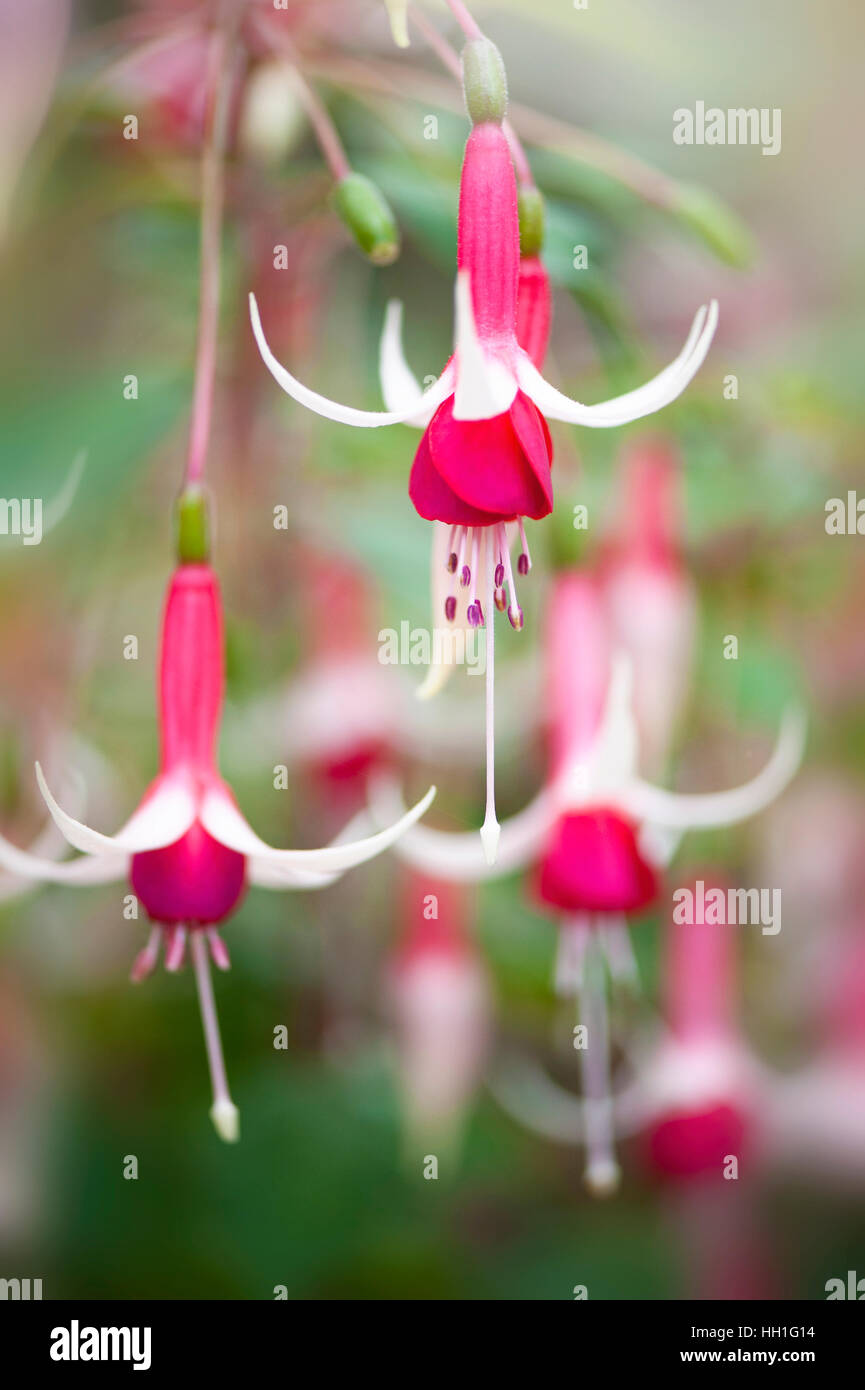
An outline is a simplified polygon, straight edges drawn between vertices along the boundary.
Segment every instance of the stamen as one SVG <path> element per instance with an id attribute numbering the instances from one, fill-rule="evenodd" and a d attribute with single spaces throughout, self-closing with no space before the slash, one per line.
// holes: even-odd
<path id="1" fill-rule="evenodd" d="M 455 596 L 451 595 L 446 598 L 444 608 L 446 618 L 449 622 L 453 622 L 456 613 L 457 601 Z"/>
<path id="2" fill-rule="evenodd" d="M 580 991 L 580 1019 L 586 1029 L 586 1047 L 580 1050 L 586 1144 L 585 1183 L 595 1196 L 608 1196 L 617 1189 L 621 1172 L 615 1156 L 613 1137 L 614 1133 L 613 1107 L 610 1084 L 609 1025 L 607 1003 L 607 986 L 602 948 L 595 931 L 590 931 L 584 955 L 583 981 Z"/>
<path id="3" fill-rule="evenodd" d="M 554 974 L 554 988 L 557 995 L 562 998 L 576 998 L 582 989 L 584 976 L 584 964 L 589 934 L 589 918 L 587 914 L 578 913 L 561 923 L 559 931 L 557 951 Z"/>
<path id="4" fill-rule="evenodd" d="M 486 627 L 486 799 L 485 818 L 480 833 L 485 856 L 488 864 L 493 864 L 496 860 L 500 831 L 500 827 L 496 817 L 495 800 L 495 743 L 494 720 L 494 644 L 495 622 L 490 622 Z M 493 534 L 492 532 L 484 539 L 489 548 L 488 563 L 486 567 L 488 609 L 491 611 L 493 600 Z"/>
<path id="5" fill-rule="evenodd" d="M 459 541 L 457 567 L 460 573 L 460 583 L 461 587 L 467 587 L 471 579 L 471 571 L 465 563 L 465 553 L 468 534 L 468 528 L 461 528 Z"/>
<path id="6" fill-rule="evenodd" d="M 165 956 L 165 970 L 171 973 L 176 973 L 183 965 L 185 956 L 186 934 L 186 928 L 180 924 L 169 929 L 168 933 Z"/>
<path id="7" fill-rule="evenodd" d="M 527 575 L 532 566 L 530 553 L 525 531 L 524 522 L 522 518 L 518 518 L 518 524 L 522 548 L 522 552 L 518 561 L 518 570 L 521 575 Z"/>
<path id="8" fill-rule="evenodd" d="M 502 551 L 505 570 L 505 577 L 510 597 L 510 604 L 508 608 L 508 618 L 515 630 L 520 630 L 523 625 L 523 615 L 517 599 L 509 548 L 505 537 L 505 544 Z"/>
<path id="9" fill-rule="evenodd" d="M 161 927 L 155 926 L 151 930 L 145 947 L 137 954 L 130 972 L 130 980 L 134 983 L 139 983 L 152 973 L 157 963 L 162 933 Z"/>
<path id="10" fill-rule="evenodd" d="M 631 942 L 626 920 L 623 914 L 604 914 L 598 918 L 603 941 L 605 955 L 612 979 L 618 983 L 639 991 L 640 982 L 638 967 Z"/>
<path id="11" fill-rule="evenodd" d="M 217 968 L 223 971 L 228 971 L 231 966 L 230 958 L 225 944 L 218 932 L 215 928 L 209 928 L 207 932 L 211 958 Z"/>
<path id="12" fill-rule="evenodd" d="M 452 574 L 456 572 L 458 560 L 455 545 L 457 534 L 461 527 L 454 523 L 451 527 L 448 544 L 448 558 L 446 564 L 447 571 Z"/>
<path id="13" fill-rule="evenodd" d="M 500 612 L 504 612 L 507 605 L 505 593 L 503 588 L 496 588 L 494 592 L 494 601 L 496 609 Z"/>
<path id="14" fill-rule="evenodd" d="M 495 568 L 495 575 L 494 582 L 497 589 L 501 588 L 504 580 L 504 566 L 500 559 Z"/>
<path id="15" fill-rule="evenodd" d="M 210 1111 L 211 1119 L 220 1137 L 227 1142 L 236 1142 L 239 1138 L 239 1112 L 230 1097 L 213 992 L 206 941 L 201 931 L 192 932 L 191 950 L 195 972 L 214 1101 Z"/>

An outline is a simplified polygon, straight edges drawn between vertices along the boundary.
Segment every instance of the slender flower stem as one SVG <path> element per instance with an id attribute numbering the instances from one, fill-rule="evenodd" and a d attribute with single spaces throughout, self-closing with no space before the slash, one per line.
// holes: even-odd
<path id="1" fill-rule="evenodd" d="M 462 68 L 459 54 L 438 31 L 421 10 L 411 7 L 410 14 L 412 21 L 424 37 L 445 68 L 461 83 L 462 79 Z M 527 189 L 536 187 L 525 149 L 520 139 L 509 120 L 505 119 L 502 126 L 510 147 L 515 168 L 520 185 Z"/>
<path id="2" fill-rule="evenodd" d="M 462 30 L 468 39 L 473 39 L 483 37 L 481 29 L 471 15 L 466 6 L 459 0 L 446 0 L 450 8 Z"/>
<path id="3" fill-rule="evenodd" d="M 495 730 L 494 707 L 494 652 L 495 636 L 494 578 L 496 565 L 495 546 L 495 532 L 489 529 L 484 539 L 485 553 L 481 564 L 485 564 L 486 582 L 485 598 L 486 670 L 486 805 L 481 837 L 486 858 L 489 863 L 495 862 L 500 832 L 495 806 Z"/>
<path id="4" fill-rule="evenodd" d="M 260 38 L 271 50 L 281 53 L 291 65 L 297 95 L 304 108 L 323 156 L 335 181 L 339 182 L 353 171 L 341 139 L 326 107 L 314 87 L 310 85 L 302 73 L 298 53 L 290 38 L 283 33 L 277 31 L 257 16 L 252 16 L 252 22 Z"/>
<path id="5" fill-rule="evenodd" d="M 224 165 L 233 70 L 232 57 L 239 12 L 235 0 L 224 0 L 221 19 L 212 36 L 208 58 L 206 118 L 202 163 L 199 314 L 192 413 L 185 479 L 186 485 L 200 482 L 204 474 L 211 427 L 221 282 L 221 247 L 224 200 Z"/>
<path id="6" fill-rule="evenodd" d="M 239 1137 L 239 1117 L 237 1109 L 231 1099 L 229 1091 L 210 971 L 207 940 L 203 931 L 195 930 L 190 933 L 190 947 L 194 966 L 214 1100 L 210 1114 L 219 1135 L 227 1142 L 235 1142 Z"/>
<path id="7" fill-rule="evenodd" d="M 618 1186 L 620 1172 L 614 1150 L 614 1118 L 610 1084 L 609 1025 L 605 960 L 597 929 L 589 929 L 583 961 L 583 975 L 579 992 L 581 1021 L 586 1027 L 587 1045 L 580 1053 L 583 1083 L 586 1151 L 586 1184 L 595 1195 L 607 1195 Z"/>

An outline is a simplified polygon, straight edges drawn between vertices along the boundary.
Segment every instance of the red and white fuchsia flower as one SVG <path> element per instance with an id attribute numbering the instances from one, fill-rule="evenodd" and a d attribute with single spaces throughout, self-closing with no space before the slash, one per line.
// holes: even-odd
<path id="1" fill-rule="evenodd" d="M 492 624 L 485 621 L 494 606 L 505 611 L 517 630 L 523 622 L 511 560 L 512 522 L 523 541 L 517 569 L 525 575 L 530 565 L 523 520 L 544 518 L 552 511 L 552 448 L 547 418 L 597 428 L 613 428 L 656 412 L 679 396 L 704 362 L 717 324 L 717 302 L 699 310 L 681 354 L 646 385 L 604 403 L 588 406 L 565 396 L 544 379 L 535 363 L 541 358 L 550 321 L 544 283 L 536 267 L 525 267 L 523 300 L 530 311 L 535 290 L 534 323 L 522 347 L 517 335 L 520 258 L 517 188 L 508 140 L 502 126 L 506 108 L 506 82 L 499 52 L 482 36 L 467 42 L 463 55 L 464 87 L 473 128 L 465 149 L 459 203 L 454 353 L 437 381 L 422 394 L 401 354 L 398 310 L 388 314 L 381 354 L 381 372 L 387 411 L 372 412 L 341 405 L 304 386 L 275 358 L 267 342 L 254 296 L 249 296 L 252 326 L 262 358 L 279 385 L 296 401 L 328 419 L 364 428 L 419 422 L 425 427 L 409 478 L 409 494 L 420 516 L 450 528 L 446 564 L 452 583 L 443 608 L 448 621 L 456 617 L 459 588 L 468 591 L 467 622 L 487 629 L 488 795 L 482 842 L 489 861 L 494 861 L 498 840 L 492 773 Z"/>
<path id="2" fill-rule="evenodd" d="M 612 1148 L 613 1119 L 609 1088 L 605 973 L 619 980 L 633 979 L 635 969 L 626 930 L 626 915 L 642 911 L 658 899 L 661 873 L 686 830 L 733 824 L 757 813 L 779 794 L 798 768 L 804 745 L 804 719 L 797 710 L 786 713 L 774 752 L 759 776 L 739 788 L 714 794 L 678 794 L 652 786 L 638 775 L 638 735 L 632 707 L 632 668 L 624 653 L 611 653 L 602 593 L 593 578 L 572 572 L 559 578 L 548 609 L 546 694 L 550 723 L 550 781 L 524 811 L 502 824 L 497 864 L 490 866 L 474 834 L 444 833 L 425 826 L 412 829 L 402 840 L 397 854 L 423 871 L 456 881 L 476 881 L 534 866 L 534 893 L 559 917 L 560 941 L 555 976 L 557 994 L 580 997 L 581 1017 L 601 1045 L 581 1055 L 588 1106 L 586 1114 L 587 1181 L 594 1191 L 609 1191 L 619 1179 Z M 373 814 L 378 824 L 403 809 L 394 785 L 381 782 L 373 790 Z"/>
<path id="3" fill-rule="evenodd" d="M 604 598 L 615 641 L 629 656 L 633 669 L 634 712 L 638 730 L 642 773 L 655 776 L 663 771 L 688 692 L 696 630 L 697 607 L 694 586 L 682 560 L 680 534 L 680 462 L 666 441 L 646 438 L 627 448 L 623 466 L 623 495 L 617 514 L 619 521 L 609 542 L 604 546 L 600 568 Z"/>
<path id="4" fill-rule="evenodd" d="M 133 967 L 132 980 L 139 981 L 153 970 L 164 941 L 166 970 L 175 971 L 182 965 L 188 941 L 197 979 L 214 1094 L 212 1117 L 220 1136 L 229 1141 L 239 1137 L 238 1115 L 228 1090 L 209 971 L 208 950 L 219 969 L 229 968 L 228 954 L 216 927 L 235 910 L 248 884 L 271 889 L 318 889 L 387 848 L 431 804 L 433 787 L 409 814 L 387 830 L 354 842 L 337 841 L 319 850 L 278 850 L 263 842 L 244 819 L 216 764 L 216 743 L 225 692 L 222 609 L 218 581 L 209 563 L 181 562 L 170 578 L 163 615 L 159 680 L 160 771 L 131 819 L 112 837 L 93 830 L 63 810 L 52 795 L 37 763 L 38 784 L 52 817 L 70 845 L 87 856 L 68 863 L 56 863 L 19 850 L 0 837 L 0 865 L 19 877 L 66 883 L 92 884 L 127 879 L 154 926 Z"/>
<path id="5" fill-rule="evenodd" d="M 678 922 L 673 915 L 667 928 L 665 971 L 665 1033 L 642 1074 L 646 1129 L 646 1152 L 652 1166 L 660 1175 L 677 1180 L 699 1179 L 722 1180 L 725 1164 L 731 1156 L 741 1160 L 745 1144 L 751 1145 L 750 1129 L 758 1111 L 763 1081 L 738 1032 L 736 1021 L 735 957 L 737 949 L 735 927 L 707 919 L 704 911 L 691 922 Z M 706 892 L 720 885 L 706 878 L 703 882 Z"/>

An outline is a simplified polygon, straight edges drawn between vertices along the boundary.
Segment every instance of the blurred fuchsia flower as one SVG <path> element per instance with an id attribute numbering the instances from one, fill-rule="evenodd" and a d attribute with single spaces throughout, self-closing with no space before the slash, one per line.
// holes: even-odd
<path id="1" fill-rule="evenodd" d="M 517 341 L 517 319 L 520 255 L 517 190 L 508 139 L 502 127 L 506 106 L 506 79 L 498 49 L 479 34 L 463 50 L 464 90 L 473 128 L 466 145 L 460 189 L 455 312 L 455 351 L 438 380 L 422 394 L 401 353 L 399 309 L 388 312 L 381 352 L 381 373 L 387 411 L 371 412 L 343 406 L 305 387 L 276 360 L 265 338 L 255 297 L 249 296 L 252 326 L 263 360 L 280 386 L 299 403 L 332 420 L 365 428 L 401 423 L 423 424 L 424 432 L 410 475 L 409 494 L 420 516 L 449 527 L 446 564 L 451 583 L 444 601 L 445 618 L 455 620 L 460 589 L 467 593 L 467 623 L 487 629 L 487 808 L 481 838 L 488 862 L 495 861 L 499 829 L 495 814 L 493 774 L 493 626 L 484 615 L 505 608 L 514 628 L 523 624 L 511 561 L 510 522 L 519 530 L 522 546 L 517 568 L 524 575 L 531 567 L 523 520 L 544 518 L 552 511 L 552 448 L 546 417 L 597 428 L 612 428 L 649 415 L 677 398 L 697 372 L 707 354 L 717 322 L 717 302 L 699 310 L 683 350 L 673 363 L 645 386 L 593 407 L 569 399 L 545 381 L 531 357 L 541 355 L 549 323 L 543 275 L 524 272 L 524 304 L 532 313 L 532 332 L 523 324 L 529 351 Z"/>
<path id="2" fill-rule="evenodd" d="M 396 1029 L 408 1141 L 414 1143 L 448 1146 L 457 1140 L 464 1111 L 478 1083 L 489 1040 L 489 989 L 485 972 L 466 928 L 466 889 L 414 873 L 407 880 L 401 896 L 403 934 L 390 969 L 389 992 Z"/>
<path id="3" fill-rule="evenodd" d="M 735 1017 L 735 926 L 705 921 L 705 913 L 692 922 L 669 921 L 666 951 L 666 1033 L 643 1074 L 644 1100 L 648 1119 L 646 1146 L 648 1160 L 658 1173 L 672 1179 L 721 1179 L 730 1155 L 740 1161 L 759 1107 L 760 1079 L 738 1032 Z M 726 893 L 726 885 L 704 876 L 705 895 L 714 887 Z M 696 890 L 693 901 L 702 901 Z"/>
<path id="4" fill-rule="evenodd" d="M 638 731 L 642 772 L 655 775 L 663 770 L 687 694 L 696 632 L 696 598 L 692 582 L 682 562 L 680 544 L 680 464 L 669 446 L 658 440 L 644 440 L 629 448 L 625 456 L 623 496 L 616 515 L 620 520 L 603 554 L 601 574 L 604 596 L 616 643 L 629 655 L 633 670 L 634 712 Z"/>
<path id="5" fill-rule="evenodd" d="M 602 1046 L 581 1053 L 587 1097 L 587 1182 L 596 1191 L 611 1190 L 619 1173 L 612 1151 L 612 1109 L 609 1094 L 605 973 L 617 980 L 632 980 L 636 973 L 626 929 L 626 914 L 642 911 L 658 899 L 659 875 L 687 829 L 728 825 L 756 814 L 779 794 L 797 769 L 804 746 L 804 719 L 797 710 L 786 713 L 773 755 L 759 776 L 740 788 L 714 794 L 679 794 L 654 787 L 637 775 L 638 735 L 632 710 L 630 662 L 622 652 L 611 654 L 602 598 L 596 581 L 574 572 L 558 579 L 548 611 L 546 693 L 551 739 L 551 772 L 548 784 L 522 813 L 503 823 L 497 864 L 490 867 L 474 835 L 447 833 L 424 827 L 414 828 L 402 840 L 397 853 L 421 870 L 452 881 L 475 881 L 534 866 L 536 895 L 560 917 L 560 940 L 555 976 L 557 993 L 581 998 L 581 1016 Z M 373 791 L 373 814 L 379 824 L 403 807 L 395 788 L 382 782 Z"/>
<path id="6" fill-rule="evenodd" d="M 772 1158 L 780 1167 L 862 1188 L 865 1171 L 865 933 L 861 920 L 834 934 L 831 974 L 819 990 L 819 1048 L 815 1059 L 789 1075 L 777 1078 L 768 1097 L 767 1118 Z"/>
<path id="7" fill-rule="evenodd" d="M 164 938 L 166 969 L 179 970 L 189 941 L 199 992 L 214 1093 L 212 1117 L 220 1136 L 229 1141 L 239 1137 L 238 1114 L 228 1092 L 209 971 L 208 950 L 219 969 L 229 968 L 228 954 L 216 927 L 236 909 L 248 883 L 271 889 L 317 889 L 386 848 L 431 804 L 434 788 L 405 818 L 385 832 L 352 843 L 340 842 L 318 850 L 276 850 L 260 839 L 246 822 L 216 765 L 216 742 L 223 704 L 224 678 L 222 606 L 217 578 L 207 562 L 181 562 L 170 579 L 163 616 L 159 685 L 160 772 L 131 818 L 113 838 L 94 831 L 64 811 L 54 799 L 37 764 L 38 784 L 54 820 L 68 842 L 87 856 L 70 863 L 54 863 L 20 851 L 0 837 L 0 862 L 11 874 L 53 882 L 92 883 L 116 881 L 126 877 L 155 926 L 133 966 L 132 979 L 139 982 L 153 970 Z"/>

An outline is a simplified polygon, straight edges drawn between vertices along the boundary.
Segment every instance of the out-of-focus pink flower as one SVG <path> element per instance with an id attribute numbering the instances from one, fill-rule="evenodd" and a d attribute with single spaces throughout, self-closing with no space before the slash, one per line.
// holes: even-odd
<path id="1" fill-rule="evenodd" d="M 605 552 L 601 569 L 604 592 L 616 642 L 629 654 L 634 670 L 634 710 L 639 733 L 642 771 L 656 776 L 663 768 L 683 706 L 690 676 L 696 624 L 696 600 L 693 585 L 681 561 L 681 523 L 679 499 L 681 466 L 670 446 L 658 439 L 647 439 L 628 449 L 624 463 L 623 493 L 617 512 L 618 522 Z"/>
<path id="2" fill-rule="evenodd" d="M 488 1042 L 489 1026 L 489 991 L 486 976 L 466 927 L 466 889 L 413 873 L 406 880 L 400 897 L 403 932 L 391 967 L 389 985 L 397 1037 L 407 1131 L 411 1142 L 447 1144 L 456 1138 L 466 1108 L 479 1081 Z"/>
<path id="3" fill-rule="evenodd" d="M 594 1192 L 609 1192 L 619 1179 L 612 1147 L 613 1119 L 609 1074 L 606 974 L 624 983 L 635 976 L 624 914 L 645 907 L 658 896 L 659 872 L 688 828 L 730 824 L 754 815 L 779 794 L 798 768 L 804 745 L 804 718 L 797 710 L 786 713 L 773 756 L 758 777 L 736 790 L 706 795 L 663 792 L 637 775 L 638 735 L 632 707 L 632 671 L 626 655 L 610 651 L 603 598 L 595 578 L 574 572 L 560 576 L 550 601 L 547 625 L 546 689 L 550 721 L 551 771 L 547 785 L 523 812 L 502 824 L 497 864 L 490 866 L 473 834 L 451 834 L 420 826 L 404 836 L 397 854 L 422 870 L 453 881 L 479 880 L 534 865 L 539 896 L 559 915 L 560 928 L 555 980 L 558 994 L 580 997 L 580 1014 L 596 1044 L 581 1051 L 587 1106 L 587 1182 Z M 373 793 L 373 815 L 382 823 L 402 806 L 394 787 L 380 784 Z"/>
<path id="4" fill-rule="evenodd" d="M 814 1060 L 791 1074 L 777 1078 L 770 1094 L 767 1118 L 771 1156 L 778 1166 L 805 1173 L 808 1177 L 838 1181 L 861 1189 L 865 1172 L 865 927 L 860 923 L 832 937 L 832 972 L 822 985 L 819 998 L 820 1047 Z"/>
<path id="5" fill-rule="evenodd" d="M 140 980 L 153 970 L 164 935 L 166 968 L 174 972 L 182 966 L 188 934 L 199 987 L 214 1088 L 212 1118 L 222 1138 L 238 1138 L 238 1115 L 228 1093 L 208 966 L 208 947 L 217 967 L 228 969 L 228 951 L 214 928 L 234 911 L 248 882 L 272 889 L 319 888 L 386 848 L 429 805 L 434 789 L 398 826 L 352 843 L 342 841 L 320 850 L 276 850 L 260 839 L 246 822 L 216 765 L 216 742 L 223 704 L 224 678 L 222 606 L 217 578 L 208 563 L 182 563 L 175 570 L 169 584 L 163 615 L 159 684 L 160 772 L 130 820 L 113 838 L 93 830 L 64 811 L 54 799 L 37 764 L 39 786 L 53 818 L 69 843 L 87 856 L 70 863 L 54 863 L 20 851 L 0 837 L 0 862 L 11 874 L 54 882 L 95 883 L 128 879 L 155 926 L 133 968 L 132 979 Z"/>
<path id="6" fill-rule="evenodd" d="M 726 1159 L 731 1155 L 740 1160 L 747 1144 L 757 1096 L 755 1072 L 736 1028 L 734 963 L 736 927 L 705 922 L 705 912 L 689 923 L 671 919 L 666 932 L 665 989 L 668 1033 L 644 1074 L 645 1103 L 651 1115 L 646 1142 L 648 1159 L 656 1171 L 672 1179 L 708 1178 L 722 1181 Z M 717 878 L 703 877 L 706 895 L 713 887 L 726 891 L 727 885 Z M 692 888 L 693 901 L 706 901 Z"/>

